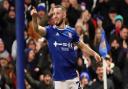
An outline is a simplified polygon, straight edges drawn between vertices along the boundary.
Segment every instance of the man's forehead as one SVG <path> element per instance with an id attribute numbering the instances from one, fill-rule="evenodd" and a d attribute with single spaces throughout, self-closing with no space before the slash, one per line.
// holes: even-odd
<path id="1" fill-rule="evenodd" d="M 128 32 L 128 29 L 127 28 L 123 28 L 122 31 L 123 32 Z"/>
<path id="2" fill-rule="evenodd" d="M 55 6 L 54 11 L 56 10 L 57 11 L 62 11 L 62 8 L 58 7 L 56 8 Z"/>
<path id="3" fill-rule="evenodd" d="M 103 65 L 102 67 L 100 66 L 96 68 L 99 70 L 103 69 Z"/>

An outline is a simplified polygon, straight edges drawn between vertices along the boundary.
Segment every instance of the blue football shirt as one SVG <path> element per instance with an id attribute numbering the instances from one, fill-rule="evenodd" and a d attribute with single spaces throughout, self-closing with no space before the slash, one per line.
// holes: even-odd
<path id="1" fill-rule="evenodd" d="M 73 27 L 72 29 L 70 26 L 67 26 L 63 29 L 65 30 L 60 30 L 56 27 L 52 26 L 47 26 L 46 29 L 46 38 L 48 41 L 48 46 L 52 61 L 53 69 L 53 77 L 55 81 L 60 81 L 65 80 L 72 79 L 76 77 L 77 77 L 76 69 L 76 65 L 75 65 L 77 57 L 77 53 L 75 49 L 74 48 L 74 43 L 78 43 L 79 41 L 79 37 Z"/>

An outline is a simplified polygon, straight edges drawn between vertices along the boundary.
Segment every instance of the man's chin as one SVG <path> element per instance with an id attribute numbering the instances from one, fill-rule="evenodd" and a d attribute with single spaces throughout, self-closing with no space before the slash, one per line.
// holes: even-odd
<path id="1" fill-rule="evenodd" d="M 57 27 L 58 25 L 59 27 L 59 23 L 55 23 Z"/>

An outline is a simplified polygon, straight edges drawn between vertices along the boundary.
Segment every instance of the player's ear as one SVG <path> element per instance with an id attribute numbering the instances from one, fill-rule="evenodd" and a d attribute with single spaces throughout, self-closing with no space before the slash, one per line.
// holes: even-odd
<path id="1" fill-rule="evenodd" d="M 63 18 L 66 18 L 66 12 L 63 12 Z"/>

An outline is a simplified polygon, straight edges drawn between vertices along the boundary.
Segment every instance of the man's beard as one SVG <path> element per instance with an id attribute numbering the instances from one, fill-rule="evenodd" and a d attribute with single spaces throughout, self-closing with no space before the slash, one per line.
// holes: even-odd
<path id="1" fill-rule="evenodd" d="M 57 25 L 58 27 L 62 24 L 64 19 L 61 19 L 59 23 L 56 23 L 56 27 Z"/>

